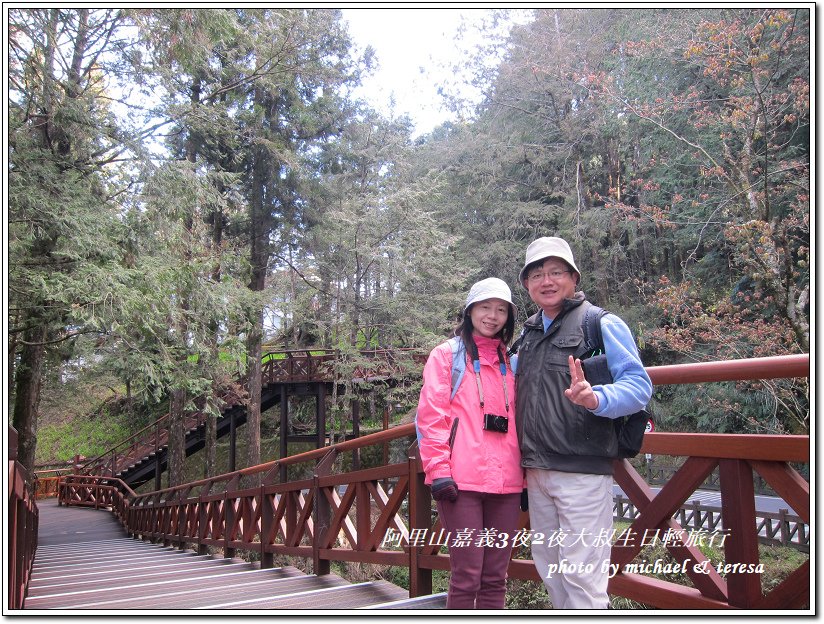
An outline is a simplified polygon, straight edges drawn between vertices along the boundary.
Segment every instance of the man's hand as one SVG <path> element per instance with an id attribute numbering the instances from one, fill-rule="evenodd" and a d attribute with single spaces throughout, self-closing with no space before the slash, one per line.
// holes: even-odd
<path id="1" fill-rule="evenodd" d="M 570 355 L 568 359 L 569 363 L 571 380 L 570 388 L 564 391 L 565 396 L 576 405 L 580 405 L 591 411 L 596 410 L 600 404 L 597 396 L 593 391 L 591 386 L 584 376 L 582 364 L 580 359 L 575 359 Z"/>

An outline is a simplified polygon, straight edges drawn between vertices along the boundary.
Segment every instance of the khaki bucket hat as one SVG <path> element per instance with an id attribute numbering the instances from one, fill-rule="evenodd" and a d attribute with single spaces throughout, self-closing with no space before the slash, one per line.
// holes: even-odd
<path id="1" fill-rule="evenodd" d="M 532 242 L 527 248 L 525 256 L 525 263 L 519 275 L 519 280 L 522 285 L 526 278 L 526 271 L 527 267 L 535 262 L 549 258 L 554 257 L 561 259 L 567 263 L 578 274 L 580 279 L 581 274 L 575 263 L 571 249 L 568 243 L 564 239 L 557 237 L 541 237 Z"/>
<path id="2" fill-rule="evenodd" d="M 512 314 L 517 318 L 517 311 L 515 306 L 512 301 L 511 291 L 508 285 L 502 279 L 491 277 L 477 282 L 471 287 L 466 300 L 464 311 L 472 304 L 494 298 L 500 299 L 510 304 Z"/>

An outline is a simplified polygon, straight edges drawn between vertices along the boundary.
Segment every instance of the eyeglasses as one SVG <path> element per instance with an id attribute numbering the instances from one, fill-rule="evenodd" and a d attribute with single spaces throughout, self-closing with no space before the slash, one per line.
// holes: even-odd
<path id="1" fill-rule="evenodd" d="M 530 274 L 527 278 L 530 283 L 535 284 L 541 283 L 547 276 L 553 280 L 557 280 L 561 278 L 565 273 L 570 273 L 573 271 L 567 270 L 554 270 L 556 271 L 545 272 L 537 272 Z"/>

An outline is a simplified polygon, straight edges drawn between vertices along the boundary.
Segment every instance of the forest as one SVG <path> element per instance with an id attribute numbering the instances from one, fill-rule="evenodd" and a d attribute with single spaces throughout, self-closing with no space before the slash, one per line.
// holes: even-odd
<path id="1" fill-rule="evenodd" d="M 168 410 L 174 423 L 194 409 L 220 415 L 220 391 L 233 387 L 248 403 L 246 466 L 260 461 L 260 360 L 266 349 L 339 348 L 342 391 L 332 398 L 333 429 L 346 425 L 348 376 L 365 348 L 409 348 L 425 353 L 452 332 L 470 284 L 493 275 L 509 283 L 523 322 L 535 309 L 517 278 L 528 243 L 539 236 L 562 236 L 571 242 L 589 299 L 628 321 L 647 366 L 810 352 L 811 325 L 810 166 L 811 10 L 755 8 L 536 9 L 530 22 L 513 26 L 505 37 L 494 27 L 507 11 L 491 10 L 482 43 L 440 90 L 458 118 L 416 138 L 409 117 L 388 117 L 353 93 L 377 62 L 373 50 L 357 51 L 338 8 L 8 8 L 6 363 L 9 419 L 20 435 L 19 460 L 28 467 L 57 458 L 61 441 L 74 440 L 71 453 L 105 449 Z M 809 433 L 809 381 L 796 379 L 656 388 L 651 408 L 659 431 Z M 414 410 L 418 385 L 374 388 L 374 410 L 390 403 Z M 458 79 L 484 93 L 480 102 L 464 101 Z M 180 462 L 170 462 L 170 484 L 181 482 Z"/>

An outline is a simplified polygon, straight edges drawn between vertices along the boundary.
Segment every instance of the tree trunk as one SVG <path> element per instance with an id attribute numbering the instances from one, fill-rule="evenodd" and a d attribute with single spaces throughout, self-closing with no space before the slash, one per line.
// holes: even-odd
<path id="1" fill-rule="evenodd" d="M 8 361 L 7 382 L 7 387 L 11 389 L 14 387 L 16 361 L 18 342 L 18 333 L 10 333 L 8 344 L 7 361 Z M 9 319 L 9 326 L 12 327 L 16 325 L 16 319 Z"/>
<path id="2" fill-rule="evenodd" d="M 215 409 L 219 401 L 216 385 L 215 368 L 219 366 L 219 356 L 218 339 L 219 327 L 216 321 L 210 323 L 209 348 L 211 354 L 212 380 L 212 385 L 206 398 L 207 404 L 211 409 L 207 409 L 204 430 L 204 477 L 208 478 L 215 475 L 216 468 L 217 442 Z M 221 208 L 215 208 L 209 212 L 206 221 L 210 227 L 209 245 L 213 260 L 211 275 L 212 282 L 216 284 L 220 283 L 222 273 L 221 256 L 222 249 L 223 231 L 226 224 L 226 218 Z M 192 163 L 196 163 L 202 140 L 200 136 L 196 138 L 191 131 L 187 139 L 187 159 Z M 190 100 L 193 108 L 200 106 L 203 84 L 203 76 L 197 75 L 193 81 Z M 224 185 L 220 183 L 219 188 L 221 193 L 226 191 Z"/>
<path id="3" fill-rule="evenodd" d="M 29 471 L 33 470 L 36 446 L 36 437 L 43 363 L 45 358 L 45 348 L 43 344 L 46 337 L 47 329 L 45 324 L 39 324 L 25 332 L 20 360 L 16 373 L 15 399 L 12 423 L 19 435 L 18 461 Z"/>
<path id="4" fill-rule="evenodd" d="M 185 442 L 185 429 L 184 425 L 186 396 L 185 389 L 174 389 L 171 394 L 170 407 L 170 417 L 167 459 L 168 464 L 169 487 L 173 487 L 182 484 L 184 480 Z"/>
<path id="5" fill-rule="evenodd" d="M 22 314 L 21 326 L 30 328 L 24 331 L 20 353 L 20 360 L 15 371 L 15 397 L 12 424 L 19 434 L 18 461 L 29 470 L 33 470 L 36 447 L 36 438 L 43 364 L 45 357 L 45 349 L 44 342 L 49 329 L 36 311 Z M 46 27 L 47 43 L 43 52 L 42 79 L 42 109 L 48 113 L 52 113 L 52 70 L 57 43 L 57 31 L 60 11 L 54 9 L 49 12 L 48 23 Z M 54 247 L 54 237 L 48 235 L 39 237 L 34 246 L 34 258 L 51 252 Z M 48 123 L 40 124 L 42 146 L 49 146 L 50 140 L 51 118 Z"/>
<path id="6" fill-rule="evenodd" d="M 254 292 L 264 291 L 270 251 L 269 239 L 274 225 L 270 209 L 271 191 L 269 182 L 272 168 L 271 157 L 264 149 L 258 149 L 255 153 L 252 174 L 250 201 L 250 257 L 251 275 L 248 289 Z M 249 319 L 251 326 L 247 339 L 248 384 L 247 431 L 247 466 L 260 464 L 261 382 L 261 362 L 263 331 L 263 309 L 257 308 L 250 315 Z M 254 94 L 255 102 L 260 105 L 265 105 L 265 98 L 262 90 L 256 89 Z"/>
<path id="7" fill-rule="evenodd" d="M 261 442 L 260 428 L 261 422 L 261 393 L 262 387 L 261 378 L 262 332 L 262 317 L 259 323 L 250 331 L 247 343 L 248 373 L 248 389 L 249 397 L 247 409 L 247 420 L 246 425 L 248 437 L 246 467 L 259 464 L 261 460 L 260 446 Z"/>
<path id="8" fill-rule="evenodd" d="M 126 412 L 128 417 L 130 421 L 134 419 L 134 405 L 133 396 L 131 390 L 131 380 L 126 378 L 125 382 L 126 400 Z"/>
<path id="9" fill-rule="evenodd" d="M 217 456 L 216 447 L 216 428 L 217 419 L 210 414 L 206 416 L 205 429 L 204 467 L 204 478 L 209 478 L 216 475 L 216 460 Z"/>
<path id="10" fill-rule="evenodd" d="M 262 373 L 261 366 L 263 326 L 263 309 L 256 309 L 250 316 L 251 327 L 247 339 L 247 387 L 248 391 L 247 420 L 247 466 L 253 466 L 260 463 L 260 441 Z M 252 268 L 252 275 L 249 286 L 250 290 L 257 292 L 264 290 L 266 270 L 268 262 L 268 245 L 261 240 L 264 236 L 268 238 L 268 232 L 264 234 L 262 207 L 262 191 L 253 193 L 258 202 L 253 202 L 251 262 Z"/>

